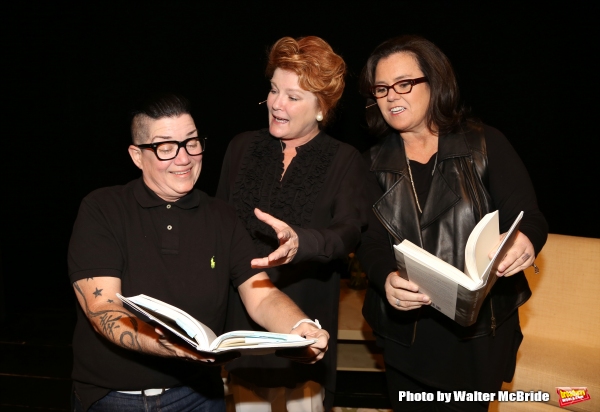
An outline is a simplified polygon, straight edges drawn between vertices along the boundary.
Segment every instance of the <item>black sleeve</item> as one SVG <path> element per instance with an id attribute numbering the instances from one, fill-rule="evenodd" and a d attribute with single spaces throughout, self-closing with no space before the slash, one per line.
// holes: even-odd
<path id="1" fill-rule="evenodd" d="M 519 230 L 527 236 L 532 243 L 537 255 L 542 248 L 546 241 L 548 232 L 548 225 L 538 206 L 534 189 L 526 168 L 519 156 L 504 135 L 496 129 L 486 126 L 485 131 L 488 160 L 489 180 L 489 190 L 496 208 L 500 211 L 500 229 L 502 233 L 506 232 L 519 213 L 523 210 L 524 214 Z"/>
<path id="2" fill-rule="evenodd" d="M 229 266 L 230 279 L 234 287 L 238 287 L 251 277 L 263 271 L 262 269 L 255 269 L 251 267 L 250 263 L 252 259 L 256 257 L 257 253 L 251 238 L 241 221 L 234 215 L 235 223 L 233 227 L 230 246 L 231 250 Z"/>
<path id="3" fill-rule="evenodd" d="M 296 231 L 299 238 L 299 249 L 291 264 L 306 261 L 325 263 L 335 259 L 347 257 L 350 252 L 354 251 L 356 246 L 360 239 L 361 232 L 366 226 L 366 214 L 367 204 L 364 193 L 365 179 L 362 162 L 359 153 L 352 148 L 349 156 L 344 155 L 331 167 L 341 167 L 343 171 L 337 179 L 336 188 L 331 205 L 331 222 L 326 228 L 302 228 L 295 225 L 290 226 Z"/>
<path id="4" fill-rule="evenodd" d="M 363 155 L 363 172 L 366 178 L 365 192 L 369 207 L 367 212 L 367 227 L 361 236 L 361 240 L 357 249 L 357 257 L 371 284 L 381 293 L 385 295 L 384 285 L 388 275 L 397 269 L 397 267 L 389 236 L 386 230 L 377 218 L 372 209 L 372 205 L 384 194 L 375 178 L 374 174 L 369 171 L 370 165 L 369 151 Z"/>
<path id="5" fill-rule="evenodd" d="M 121 278 L 125 260 L 118 239 L 119 235 L 114 230 L 120 230 L 109 223 L 106 217 L 106 212 L 92 196 L 88 196 L 81 203 L 70 241 L 68 252 L 68 273 L 72 283 L 85 278 L 100 277 L 106 276 Z"/>
<path id="6" fill-rule="evenodd" d="M 231 142 L 226 151 L 222 164 L 221 172 L 215 197 L 225 201 L 229 203 L 230 189 L 230 184 L 229 180 L 230 176 L 231 154 Z"/>

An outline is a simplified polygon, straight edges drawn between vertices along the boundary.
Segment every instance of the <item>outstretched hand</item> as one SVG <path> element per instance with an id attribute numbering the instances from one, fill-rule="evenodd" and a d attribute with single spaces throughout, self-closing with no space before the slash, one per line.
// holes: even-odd
<path id="1" fill-rule="evenodd" d="M 282 265 L 290 262 L 295 256 L 298 250 L 299 244 L 299 240 L 295 231 L 286 223 L 255 207 L 254 211 L 257 218 L 270 226 L 274 229 L 279 240 L 279 248 L 274 251 L 267 257 L 253 259 L 250 265 L 254 268 L 263 269 Z"/>

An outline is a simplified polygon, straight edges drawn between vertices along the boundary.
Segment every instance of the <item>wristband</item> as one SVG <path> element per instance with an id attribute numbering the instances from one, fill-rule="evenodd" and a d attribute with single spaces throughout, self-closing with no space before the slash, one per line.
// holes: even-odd
<path id="1" fill-rule="evenodd" d="M 322 328 L 317 318 L 315 321 L 313 321 L 309 319 L 303 319 L 299 321 L 292 327 L 291 331 L 292 331 L 297 328 L 300 324 L 305 323 L 309 323 L 315 326 L 319 329 L 323 329 Z"/>

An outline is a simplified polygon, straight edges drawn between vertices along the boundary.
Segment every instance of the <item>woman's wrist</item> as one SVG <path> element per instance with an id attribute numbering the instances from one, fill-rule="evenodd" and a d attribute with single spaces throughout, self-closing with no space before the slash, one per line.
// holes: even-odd
<path id="1" fill-rule="evenodd" d="M 298 328 L 301 324 L 306 323 L 311 324 L 318 328 L 318 329 L 322 329 L 322 328 L 317 318 L 315 321 L 314 321 L 310 319 L 306 318 L 300 320 L 292 327 L 291 331 L 293 331 Z"/>

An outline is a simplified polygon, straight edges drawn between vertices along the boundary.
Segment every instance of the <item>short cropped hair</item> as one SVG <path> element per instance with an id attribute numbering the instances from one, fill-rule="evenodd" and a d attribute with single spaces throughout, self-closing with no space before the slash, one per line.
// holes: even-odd
<path id="1" fill-rule="evenodd" d="M 277 68 L 291 71 L 297 74 L 299 78 L 299 87 L 315 94 L 324 117 L 320 124 L 325 125 L 331 117 L 332 112 L 342 95 L 345 84 L 346 65 L 342 57 L 336 54 L 328 43 L 315 35 L 296 39 L 285 37 L 278 40 L 270 49 L 266 71 L 267 78 L 271 78 Z"/>
<path id="2" fill-rule="evenodd" d="M 188 100 L 184 97 L 180 95 L 172 93 L 167 93 L 154 96 L 146 100 L 141 104 L 140 108 L 133 112 L 133 116 L 131 126 L 132 140 L 134 144 L 141 144 L 147 141 L 150 137 L 148 134 L 148 119 L 156 120 L 167 117 L 177 117 L 186 114 L 190 114 L 190 105 Z"/>
<path id="3" fill-rule="evenodd" d="M 405 35 L 387 40 L 381 44 L 373 51 L 361 73 L 360 84 L 360 92 L 367 100 L 367 106 L 375 102 L 371 89 L 374 84 L 376 67 L 380 60 L 401 52 L 411 54 L 416 60 L 420 69 L 427 78 L 430 89 L 430 99 L 426 115 L 426 123 L 430 131 L 435 131 L 442 135 L 457 131 L 466 116 L 466 111 L 460 103 L 459 91 L 456 79 L 451 63 L 445 54 L 432 42 L 419 36 L 411 35 Z M 374 107 L 367 109 L 366 116 L 367 123 L 372 134 L 379 136 L 389 133 L 392 129 L 385 121 L 380 111 Z"/>

